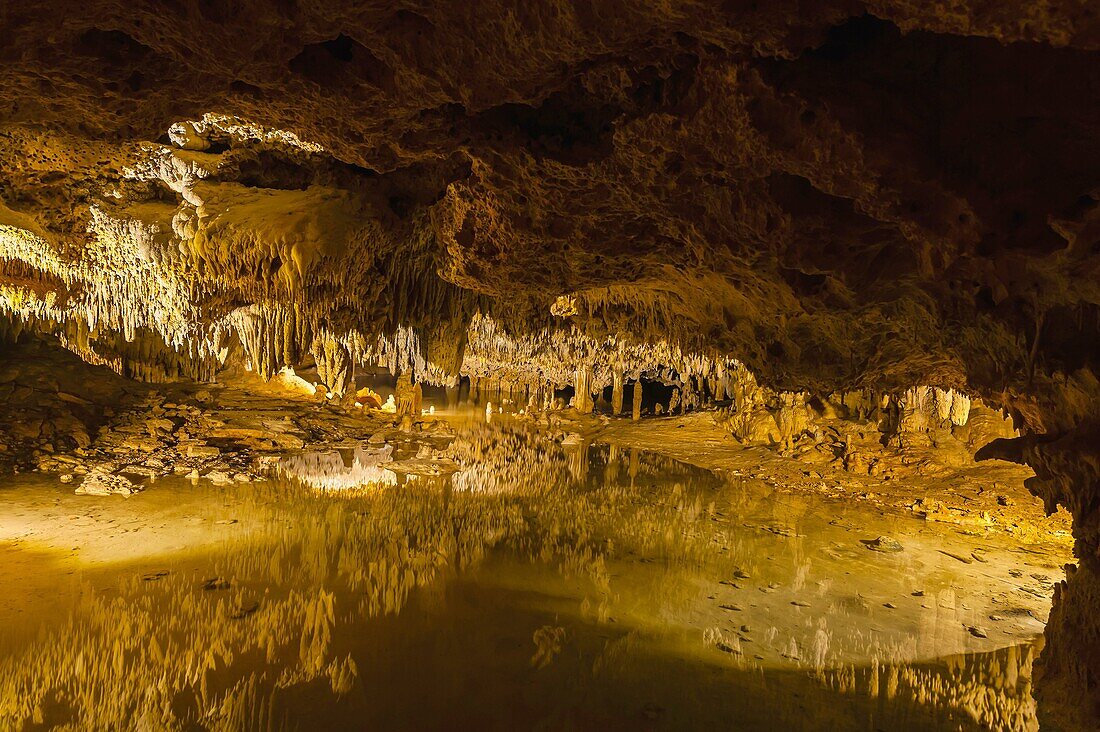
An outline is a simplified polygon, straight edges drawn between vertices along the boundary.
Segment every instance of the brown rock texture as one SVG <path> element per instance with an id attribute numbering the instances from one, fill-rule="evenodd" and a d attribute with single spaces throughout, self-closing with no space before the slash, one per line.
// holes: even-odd
<path id="1" fill-rule="evenodd" d="M 1039 693 L 1052 723 L 1086 726 L 1099 720 L 1100 614 L 1094 578 L 1100 573 L 1100 364 L 1100 15 L 1088 0 L 910 2 L 688 2 L 533 0 L 525 3 L 163 0 L 133 3 L 49 0 L 0 6 L 0 310 L 13 328 L 51 333 L 87 359 L 145 379 L 214 375 L 226 358 L 243 357 L 266 376 L 318 354 L 339 395 L 355 362 L 380 361 L 442 383 L 462 371 L 565 361 L 563 373 L 592 373 L 594 388 L 660 365 L 712 376 L 699 359 L 739 359 L 770 387 L 821 393 L 850 388 L 902 390 L 918 383 L 963 390 L 1010 409 L 1029 433 L 1014 449 L 1036 469 L 1035 492 L 1074 513 L 1080 566 L 1058 597 Z M 555 379 L 542 366 L 531 380 Z"/>

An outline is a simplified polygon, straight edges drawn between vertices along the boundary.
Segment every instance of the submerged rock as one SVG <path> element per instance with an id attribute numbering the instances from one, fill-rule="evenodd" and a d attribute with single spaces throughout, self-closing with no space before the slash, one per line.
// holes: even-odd
<path id="1" fill-rule="evenodd" d="M 258 601 L 251 601 L 247 602 L 243 602 L 232 611 L 229 616 L 232 619 L 243 619 L 253 614 L 258 610 L 260 605 Z"/>
<path id="2" fill-rule="evenodd" d="M 895 553 L 903 551 L 903 547 L 897 540 L 887 536 L 880 536 L 873 540 L 867 540 L 863 541 L 864 545 L 870 550 L 888 553 Z"/>

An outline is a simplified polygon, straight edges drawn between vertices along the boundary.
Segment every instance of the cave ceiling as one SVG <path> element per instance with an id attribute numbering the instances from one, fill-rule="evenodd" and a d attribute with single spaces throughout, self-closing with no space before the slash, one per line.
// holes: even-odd
<path id="1" fill-rule="evenodd" d="M 418 330 L 425 356 L 443 373 L 458 370 L 470 321 L 483 312 L 518 339 L 561 328 L 593 338 L 628 338 L 739 358 L 777 387 L 818 389 L 934 383 L 1005 395 L 1036 392 L 1033 382 L 1096 371 L 1100 297 L 1100 20 L 1088 2 L 563 2 L 220 2 L 218 1 L 8 3 L 0 13 L 4 83 L 0 88 L 0 276 L 7 310 L 160 341 L 195 357 L 212 357 L 226 329 L 274 328 L 253 322 L 272 306 L 298 314 L 275 318 L 289 334 L 267 361 L 292 362 L 311 332 L 389 334 L 406 327 Z M 551 312 L 562 295 L 572 306 Z"/>

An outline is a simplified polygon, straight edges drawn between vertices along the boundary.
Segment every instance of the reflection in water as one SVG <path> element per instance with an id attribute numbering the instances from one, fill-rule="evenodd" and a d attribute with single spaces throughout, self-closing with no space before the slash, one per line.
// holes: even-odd
<path id="1" fill-rule="evenodd" d="M 24 608 L 0 605 L 0 728 L 155 729 L 593 728 L 886 729 L 1036 729 L 1029 674 L 1045 600 L 1013 572 L 1042 558 L 1015 553 L 1010 545 L 948 532 L 944 527 L 862 513 L 865 509 L 770 493 L 756 481 L 723 478 L 647 453 L 567 440 L 566 447 L 510 426 L 466 426 L 442 454 L 460 467 L 445 490 L 427 481 L 378 480 L 392 452 L 368 447 L 286 460 L 270 483 L 214 490 L 166 480 L 129 501 L 101 502 L 79 530 L 59 520 L 31 530 L 39 556 L 20 562 L 28 546 L 11 547 L 5 586 L 78 570 L 77 587 L 34 609 L 33 634 L 4 631 Z M 194 522 L 223 531 L 218 542 L 175 547 L 155 558 L 94 564 L 64 554 L 74 545 L 89 555 L 117 529 L 117 513 L 148 500 L 140 542 L 181 534 L 176 524 Z M 13 488 L 3 511 L 23 512 L 39 499 L 73 515 L 90 509 L 86 499 L 26 485 Z M 905 549 L 896 555 L 870 551 L 859 541 L 881 534 L 898 537 Z M 981 563 L 964 564 L 940 552 L 981 552 Z M 313 488 L 342 489 L 367 483 L 373 488 L 332 497 Z"/>
<path id="2" fill-rule="evenodd" d="M 308 452 L 287 457 L 276 464 L 276 473 L 279 478 L 288 481 L 298 481 L 310 487 L 320 490 L 347 490 L 369 486 L 394 485 L 398 482 L 396 473 L 384 467 L 384 463 L 391 462 L 393 449 L 389 444 L 377 449 L 371 449 L 361 445 L 352 450 L 350 461 L 346 460 L 343 452 L 336 450 L 325 452 Z"/>

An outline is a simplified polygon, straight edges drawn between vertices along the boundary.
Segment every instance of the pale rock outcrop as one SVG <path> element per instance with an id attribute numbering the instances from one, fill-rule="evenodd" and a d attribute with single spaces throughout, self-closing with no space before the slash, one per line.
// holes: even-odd
<path id="1" fill-rule="evenodd" d="M 888 410 L 881 425 L 894 446 L 903 449 L 910 447 L 927 447 L 945 440 L 950 434 L 952 426 L 966 425 L 972 405 L 969 397 L 951 390 L 943 390 L 927 386 L 916 386 L 897 396 L 890 396 L 886 406 Z"/>
<path id="2" fill-rule="evenodd" d="M 115 475 L 100 469 L 95 469 L 87 474 L 75 490 L 74 494 L 99 496 L 118 495 L 128 496 L 140 491 L 142 487 L 119 475 Z"/>
<path id="3" fill-rule="evenodd" d="M 776 417 L 776 421 L 779 433 L 780 450 L 791 450 L 799 439 L 808 432 L 812 432 L 814 416 L 805 401 L 806 394 L 786 392 L 780 395 L 781 404 Z"/>
<path id="4" fill-rule="evenodd" d="M 1018 434 L 1012 419 L 999 410 L 991 409 L 983 404 L 981 400 L 976 400 L 971 407 L 967 421 L 962 425 L 954 430 L 956 436 L 968 445 L 971 450 L 976 452 L 995 440 L 1015 438 Z"/>

